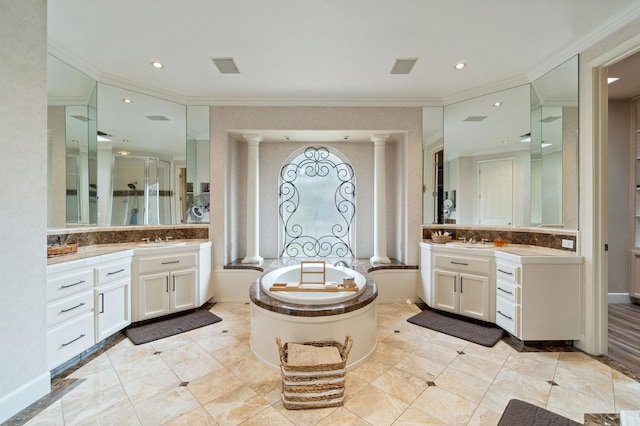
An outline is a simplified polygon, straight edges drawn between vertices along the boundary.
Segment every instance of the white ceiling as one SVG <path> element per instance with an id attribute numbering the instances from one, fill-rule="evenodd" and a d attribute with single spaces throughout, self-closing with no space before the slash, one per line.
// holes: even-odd
<path id="1" fill-rule="evenodd" d="M 274 0 L 267 1 L 176 0 L 48 0 L 48 31 L 50 52 L 100 81 L 187 104 L 318 105 L 440 105 L 528 82 L 564 61 L 608 32 L 640 14 L 640 0 L 538 0 L 534 1 L 482 0 L 443 1 L 439 0 Z M 242 74 L 220 74 L 212 62 L 211 57 L 233 57 Z M 396 58 L 419 58 L 410 75 L 391 75 L 390 71 Z M 165 63 L 165 69 L 156 70 L 149 64 L 153 59 Z M 460 72 L 453 68 L 458 61 L 465 61 L 469 66 Z"/>

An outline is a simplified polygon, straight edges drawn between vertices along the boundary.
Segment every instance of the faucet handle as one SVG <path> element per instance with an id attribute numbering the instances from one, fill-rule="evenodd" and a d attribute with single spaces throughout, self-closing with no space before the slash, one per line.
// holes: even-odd
<path id="1" fill-rule="evenodd" d="M 142 241 L 146 241 L 144 242 L 148 243 L 150 242 L 150 238 L 148 237 L 146 238 L 142 238 Z"/>
<path id="2" fill-rule="evenodd" d="M 165 241 L 171 241 L 173 237 L 171 236 L 166 236 L 165 239 Z"/>
<path id="3" fill-rule="evenodd" d="M 466 244 L 466 237 L 467 236 L 458 238 L 458 240 L 462 240 L 464 244 L 465 242 Z"/>
<path id="4" fill-rule="evenodd" d="M 482 244 L 484 244 L 484 243 L 489 241 L 489 239 L 482 238 L 481 241 Z"/>

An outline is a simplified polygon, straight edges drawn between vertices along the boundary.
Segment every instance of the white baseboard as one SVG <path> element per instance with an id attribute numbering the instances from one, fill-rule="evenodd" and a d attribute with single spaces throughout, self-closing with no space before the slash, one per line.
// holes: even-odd
<path id="1" fill-rule="evenodd" d="M 630 298 L 629 293 L 608 293 L 608 303 L 623 303 L 627 304 L 631 303 L 631 299 Z"/>
<path id="2" fill-rule="evenodd" d="M 51 380 L 49 371 L 46 372 L 28 382 L 4 396 L 0 397 L 0 424 L 49 393 L 51 389 L 50 384 Z"/>

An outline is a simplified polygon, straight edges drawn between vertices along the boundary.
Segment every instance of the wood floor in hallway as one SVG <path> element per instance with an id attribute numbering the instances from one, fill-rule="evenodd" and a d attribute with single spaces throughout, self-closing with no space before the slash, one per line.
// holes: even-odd
<path id="1" fill-rule="evenodd" d="M 636 372 L 640 372 L 640 305 L 632 304 L 608 304 L 608 352 L 609 357 L 625 365 Z"/>

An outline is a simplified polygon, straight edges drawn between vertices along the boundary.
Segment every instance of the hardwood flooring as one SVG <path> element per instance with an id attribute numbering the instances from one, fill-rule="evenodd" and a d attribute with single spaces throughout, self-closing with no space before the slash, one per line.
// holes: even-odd
<path id="1" fill-rule="evenodd" d="M 614 360 L 626 365 L 630 369 L 640 373 L 640 305 L 632 304 L 608 304 L 608 356 Z"/>

